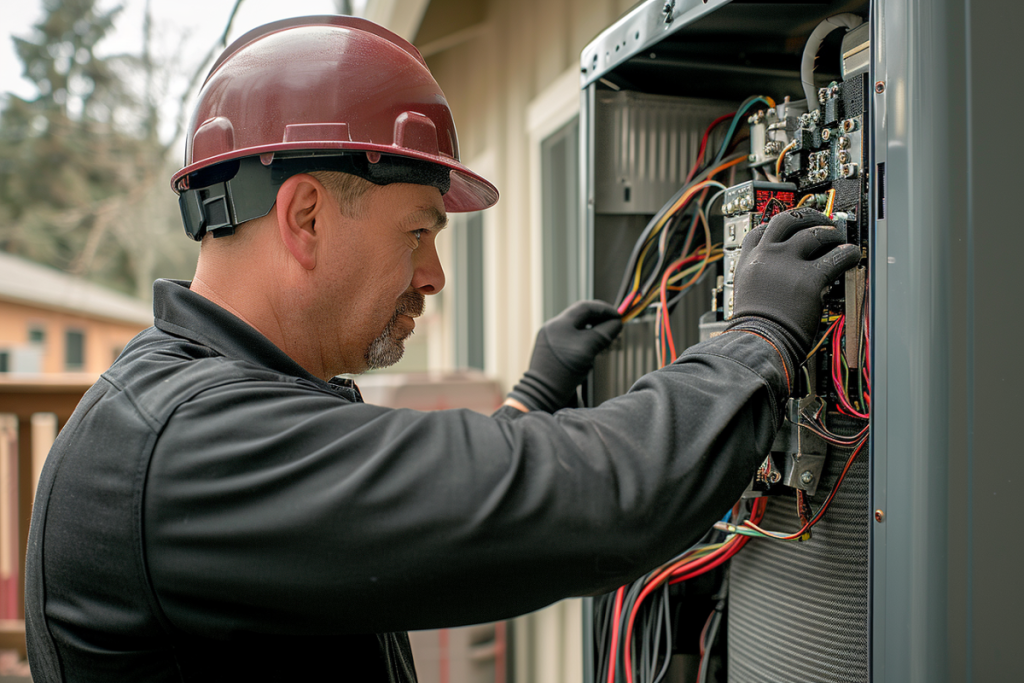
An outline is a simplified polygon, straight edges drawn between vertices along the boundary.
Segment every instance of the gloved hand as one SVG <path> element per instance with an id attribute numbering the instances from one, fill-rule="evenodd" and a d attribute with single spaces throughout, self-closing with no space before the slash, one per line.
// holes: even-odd
<path id="1" fill-rule="evenodd" d="M 777 214 L 767 225 L 752 230 L 744 240 L 735 275 L 734 294 L 734 323 L 730 329 L 740 326 L 756 317 L 773 322 L 786 333 L 786 345 L 795 357 L 790 360 L 797 367 L 811 348 L 822 314 L 824 289 L 832 282 L 858 263 L 861 255 L 858 246 L 846 244 L 844 238 L 825 215 L 814 210 L 801 208 Z"/>
<path id="2" fill-rule="evenodd" d="M 529 368 L 509 395 L 532 410 L 556 411 L 570 404 L 575 395 L 576 388 L 583 380 L 592 367 L 596 355 L 609 346 L 622 329 L 622 323 L 615 307 L 605 302 L 593 300 L 577 302 L 543 325 L 537 336 Z"/>

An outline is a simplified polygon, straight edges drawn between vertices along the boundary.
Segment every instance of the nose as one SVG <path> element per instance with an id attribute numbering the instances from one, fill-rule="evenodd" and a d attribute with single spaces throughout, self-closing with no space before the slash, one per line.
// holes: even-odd
<path id="1" fill-rule="evenodd" d="M 437 294 L 443 289 L 445 282 L 445 276 L 433 239 L 423 241 L 415 253 L 415 269 L 412 284 L 413 288 L 425 295 Z"/>

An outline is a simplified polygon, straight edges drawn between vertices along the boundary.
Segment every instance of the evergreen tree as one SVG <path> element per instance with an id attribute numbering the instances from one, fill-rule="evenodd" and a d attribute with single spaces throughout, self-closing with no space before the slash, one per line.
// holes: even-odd
<path id="1" fill-rule="evenodd" d="M 13 39 L 26 76 L 37 88 L 37 97 L 27 100 L 8 94 L 0 119 L 0 248 L 147 297 L 154 274 L 184 274 L 192 260 L 187 245 L 181 245 L 173 195 L 167 190 L 168 165 L 157 135 L 159 120 L 151 86 L 157 69 L 147 47 L 143 55 L 98 56 L 97 47 L 112 28 L 121 7 L 100 11 L 95 0 L 44 0 L 44 15 L 30 37 Z"/>

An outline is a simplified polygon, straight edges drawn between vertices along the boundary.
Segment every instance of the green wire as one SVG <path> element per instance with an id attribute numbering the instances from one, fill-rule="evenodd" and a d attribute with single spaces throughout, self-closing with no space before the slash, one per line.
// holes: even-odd
<path id="1" fill-rule="evenodd" d="M 735 131 L 747 110 L 755 104 L 759 102 L 763 103 L 768 106 L 772 106 L 763 96 L 755 96 L 741 106 L 734 117 L 726 136 L 718 153 L 711 167 L 716 167 L 724 156 L 730 142 Z"/>

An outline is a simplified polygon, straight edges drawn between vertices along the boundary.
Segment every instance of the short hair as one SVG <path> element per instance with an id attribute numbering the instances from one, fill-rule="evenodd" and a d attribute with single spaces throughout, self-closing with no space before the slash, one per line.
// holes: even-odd
<path id="1" fill-rule="evenodd" d="M 340 206 L 342 213 L 350 217 L 359 215 L 361 203 L 360 199 L 375 185 L 369 181 L 352 174 L 333 171 L 312 171 L 308 174 L 317 179 L 333 196 Z"/>

